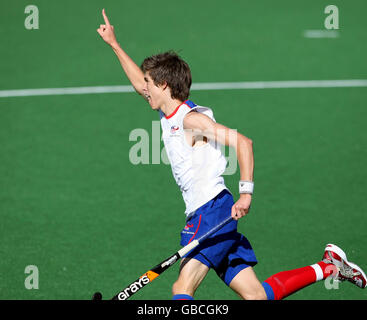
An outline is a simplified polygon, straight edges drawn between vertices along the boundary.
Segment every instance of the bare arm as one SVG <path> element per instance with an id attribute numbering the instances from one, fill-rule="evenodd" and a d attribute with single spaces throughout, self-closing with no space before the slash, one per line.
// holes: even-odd
<path id="1" fill-rule="evenodd" d="M 192 130 L 199 136 L 204 136 L 218 142 L 223 145 L 229 146 L 235 149 L 240 169 L 240 179 L 242 180 L 253 181 L 254 169 L 254 158 L 252 140 L 237 132 L 237 131 L 215 122 L 205 115 L 195 112 L 189 112 L 184 119 L 184 129 Z M 232 208 L 232 217 L 237 220 L 248 213 L 250 208 L 252 197 L 250 194 L 241 194 L 239 199 Z"/>
<path id="2" fill-rule="evenodd" d="M 144 79 L 144 75 L 142 71 L 120 46 L 116 39 L 114 32 L 114 27 L 110 23 L 104 9 L 103 8 L 102 13 L 105 23 L 106 24 L 101 24 L 97 31 L 101 37 L 107 44 L 111 46 L 117 57 L 123 69 L 127 76 L 137 93 L 141 94 L 145 99 L 145 95 L 143 93 L 143 88 L 145 83 Z"/>

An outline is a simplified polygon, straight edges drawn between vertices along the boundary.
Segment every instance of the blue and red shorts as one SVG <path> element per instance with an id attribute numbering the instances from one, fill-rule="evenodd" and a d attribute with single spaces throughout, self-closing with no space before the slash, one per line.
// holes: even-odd
<path id="1" fill-rule="evenodd" d="M 201 262 L 210 268 L 214 269 L 220 278 L 228 285 L 237 274 L 242 270 L 246 268 L 257 264 L 257 259 L 249 241 L 241 234 L 237 232 L 237 221 L 233 220 L 204 241 L 196 248 L 182 258 L 193 258 Z M 227 217 L 231 215 L 231 209 L 234 203 L 232 195 L 228 190 L 223 190 L 214 198 L 196 210 L 194 214 L 186 221 L 186 225 L 181 232 L 181 245 L 184 246 L 203 235 L 221 222 Z"/>

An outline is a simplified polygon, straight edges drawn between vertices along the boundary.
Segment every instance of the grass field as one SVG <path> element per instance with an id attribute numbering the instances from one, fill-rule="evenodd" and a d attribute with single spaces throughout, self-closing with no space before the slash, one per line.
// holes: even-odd
<path id="1" fill-rule="evenodd" d="M 94 291 L 100 290 L 108 298 L 179 248 L 179 233 L 184 224 L 184 201 L 166 164 L 133 165 L 129 160 L 129 151 L 135 142 L 128 141 L 130 132 L 139 127 L 149 132 L 158 115 L 135 93 L 108 93 L 101 94 L 0 97 L 0 299 L 89 299 Z M 148 55 L 170 49 L 177 50 L 191 66 L 194 83 L 214 82 L 367 79 L 367 4 L 365 0 L 335 1 L 216 1 L 85 1 L 31 1 L 39 10 L 39 30 L 27 30 L 24 26 L 26 1 L 3 0 L 0 15 L 2 45 L 0 53 L 0 90 L 120 85 L 129 85 L 112 51 L 103 43 L 96 31 L 102 21 L 101 8 L 105 8 L 122 46 L 138 64 Z M 255 268 L 260 281 L 275 273 L 315 263 L 321 258 L 325 244 L 330 242 L 342 246 L 349 258 L 367 271 L 367 197 L 367 129 L 367 87 L 345 88 L 318 88 L 192 91 L 191 100 L 214 110 L 217 121 L 237 130 L 253 139 L 255 155 L 255 191 L 251 213 L 240 221 L 238 229 L 250 239 L 260 262 Z M 367 291 L 343 282 L 337 290 L 327 290 L 321 281 L 293 295 L 287 299 L 367 299 Z M 158 279 L 135 295 L 132 299 L 171 299 L 171 286 L 178 274 L 178 263 Z M 339 29 L 337 38 L 304 38 L 304 30 L 324 30 L 325 8 L 329 3 L 339 7 Z M 211 271 L 195 295 L 197 299 L 238 299 Z M 39 289 L 27 290 L 25 286 L 25 267 L 36 265 L 39 271 Z M 236 193 L 239 170 L 233 175 L 225 177 L 226 185 Z"/>

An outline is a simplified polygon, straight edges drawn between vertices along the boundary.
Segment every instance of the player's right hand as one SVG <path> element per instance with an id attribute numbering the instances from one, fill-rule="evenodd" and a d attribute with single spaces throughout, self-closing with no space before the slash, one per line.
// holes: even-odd
<path id="1" fill-rule="evenodd" d="M 241 194 L 239 200 L 232 206 L 231 213 L 232 218 L 237 221 L 238 220 L 242 217 L 248 214 L 250 210 L 251 203 L 252 197 L 250 194 Z"/>
<path id="2" fill-rule="evenodd" d="M 103 19 L 104 17 L 105 24 L 101 24 L 97 31 L 103 40 L 108 44 L 112 46 L 113 44 L 117 43 L 114 32 L 114 27 L 111 25 L 105 12 L 105 9 L 102 10 Z"/>

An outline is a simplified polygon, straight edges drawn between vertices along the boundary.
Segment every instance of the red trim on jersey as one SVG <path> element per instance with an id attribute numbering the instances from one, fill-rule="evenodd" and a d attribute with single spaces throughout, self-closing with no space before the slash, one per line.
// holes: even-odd
<path id="1" fill-rule="evenodd" d="M 184 104 L 185 104 L 186 101 L 189 101 L 187 100 L 183 101 L 185 102 L 183 102 L 178 106 L 177 107 L 170 115 L 164 117 L 167 119 L 168 119 L 174 116 L 177 112 L 180 107 Z"/>
<path id="2" fill-rule="evenodd" d="M 190 240 L 189 240 L 188 244 L 193 240 L 197 233 L 199 229 L 201 221 L 201 216 L 200 214 L 199 219 L 198 226 L 194 234 Z"/>

